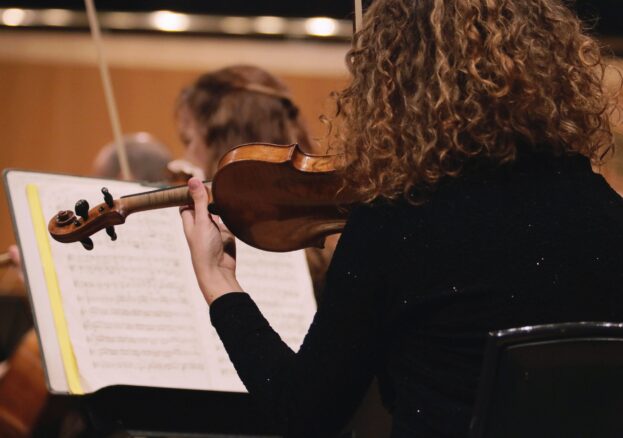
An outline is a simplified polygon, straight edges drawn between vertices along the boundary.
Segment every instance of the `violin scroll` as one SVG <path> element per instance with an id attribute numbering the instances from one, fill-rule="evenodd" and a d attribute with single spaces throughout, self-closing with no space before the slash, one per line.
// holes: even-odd
<path id="1" fill-rule="evenodd" d="M 106 201 L 90 209 L 87 200 L 79 200 L 76 204 L 75 209 L 75 213 L 69 210 L 64 210 L 60 211 L 52 218 L 48 224 L 48 230 L 51 236 L 56 240 L 62 243 L 68 243 L 80 241 L 87 251 L 93 249 L 93 243 L 89 236 L 105 228 L 112 240 L 116 240 L 116 234 L 114 230 L 115 225 L 124 224 L 126 215 L 120 208 L 122 203 L 114 201 L 107 189 L 103 187 L 102 192 Z"/>

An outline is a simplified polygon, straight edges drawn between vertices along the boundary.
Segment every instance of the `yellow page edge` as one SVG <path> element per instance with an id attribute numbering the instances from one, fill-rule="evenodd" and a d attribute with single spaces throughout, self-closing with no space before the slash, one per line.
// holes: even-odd
<path id="1" fill-rule="evenodd" d="M 42 211 L 38 187 L 34 184 L 26 184 L 26 192 L 34 229 L 37 244 L 44 273 L 45 282 L 47 286 L 50 301 L 65 373 L 71 394 L 84 394 L 79 375 L 77 363 L 69 335 L 69 331 L 62 304 L 62 299 L 55 267 L 53 260 L 46 222 Z"/>

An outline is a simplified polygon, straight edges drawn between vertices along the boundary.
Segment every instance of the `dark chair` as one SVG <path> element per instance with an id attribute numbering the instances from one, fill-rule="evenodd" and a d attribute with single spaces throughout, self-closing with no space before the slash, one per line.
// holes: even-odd
<path id="1" fill-rule="evenodd" d="M 623 437 L 623 324 L 596 322 L 579 322 L 526 327 L 490 333 L 483 364 L 481 380 L 470 431 L 470 438 L 555 438 L 618 438 Z"/>

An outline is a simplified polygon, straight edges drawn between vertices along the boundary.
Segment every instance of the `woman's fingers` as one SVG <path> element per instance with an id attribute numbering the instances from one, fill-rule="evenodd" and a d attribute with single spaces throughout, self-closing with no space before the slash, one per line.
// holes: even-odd
<path id="1" fill-rule="evenodd" d="M 183 227 L 184 232 L 187 238 L 191 235 L 195 221 L 194 216 L 194 211 L 192 208 L 184 207 L 180 208 L 180 213 L 182 221 Z"/>
<path id="2" fill-rule="evenodd" d="M 208 196 L 207 191 L 205 187 L 201 181 L 197 178 L 193 177 L 188 181 L 189 193 L 193 200 L 194 206 L 194 219 L 196 223 L 205 223 L 208 219 L 208 212 L 207 208 L 208 204 Z"/>
<path id="3" fill-rule="evenodd" d="M 225 225 L 220 218 L 221 217 L 216 217 L 217 220 L 215 222 L 221 234 L 221 240 L 222 238 L 224 252 L 230 256 L 235 259 L 236 255 L 235 236 L 231 232 Z M 214 214 L 211 218 L 215 219 Z"/>
<path id="4" fill-rule="evenodd" d="M 11 260 L 16 266 L 21 267 L 21 259 L 18 247 L 15 245 L 10 245 L 8 248 L 8 253 Z"/>

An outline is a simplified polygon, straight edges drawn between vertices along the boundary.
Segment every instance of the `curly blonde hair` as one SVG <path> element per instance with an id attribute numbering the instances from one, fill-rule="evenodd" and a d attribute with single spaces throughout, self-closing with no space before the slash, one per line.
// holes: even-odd
<path id="1" fill-rule="evenodd" d="M 497 165 L 514 161 L 520 148 L 549 151 L 554 154 L 579 153 L 598 161 L 614 146 L 608 118 L 616 103 L 615 96 L 604 91 L 603 80 L 606 67 L 596 41 L 586 34 L 577 16 L 558 0 L 376 0 L 366 13 L 362 30 L 355 35 L 354 44 L 347 57 L 347 63 L 353 78 L 349 86 L 336 95 L 337 112 L 333 122 L 337 128 L 337 147 L 343 151 L 345 186 L 357 191 L 366 202 L 379 197 L 393 199 L 403 196 L 413 200 L 413 193 L 430 193 L 445 177 L 455 177 L 463 173 L 468 163 L 483 159 Z"/>

